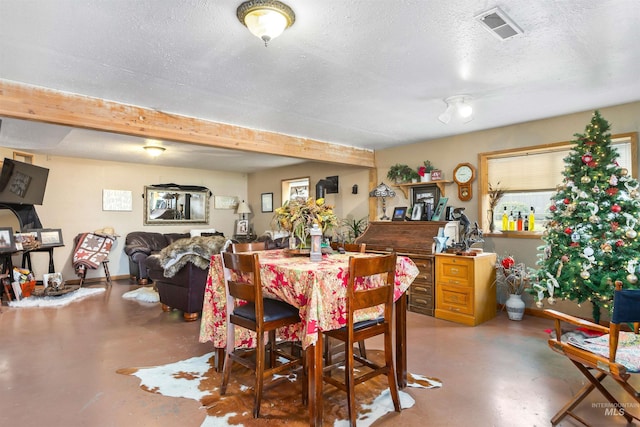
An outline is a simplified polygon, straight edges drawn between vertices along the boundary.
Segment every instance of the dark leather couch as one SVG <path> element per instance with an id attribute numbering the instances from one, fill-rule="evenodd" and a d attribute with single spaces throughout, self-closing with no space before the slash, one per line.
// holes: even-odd
<path id="1" fill-rule="evenodd" d="M 147 284 L 148 280 L 148 276 L 144 262 L 148 256 L 159 253 L 164 248 L 173 242 L 179 239 L 190 237 L 190 233 L 170 233 L 164 234 L 156 232 L 147 232 L 137 231 L 127 234 L 125 241 L 124 253 L 128 256 L 129 260 L 130 278 L 142 285 Z"/>

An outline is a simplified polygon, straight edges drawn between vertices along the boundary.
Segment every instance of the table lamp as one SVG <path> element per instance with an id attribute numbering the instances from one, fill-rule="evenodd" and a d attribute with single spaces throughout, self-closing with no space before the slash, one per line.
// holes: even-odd
<path id="1" fill-rule="evenodd" d="M 242 220 L 246 219 L 244 215 L 251 214 L 251 212 L 252 212 L 250 208 L 247 203 L 244 200 L 238 204 L 237 210 L 237 214 L 241 215 Z"/>
<path id="2" fill-rule="evenodd" d="M 382 212 L 383 214 L 380 220 L 389 220 L 390 218 L 386 216 L 386 203 L 385 198 L 390 197 L 395 197 L 395 192 L 387 185 L 381 182 L 376 188 L 369 193 L 369 196 L 378 198 L 382 200 Z"/>

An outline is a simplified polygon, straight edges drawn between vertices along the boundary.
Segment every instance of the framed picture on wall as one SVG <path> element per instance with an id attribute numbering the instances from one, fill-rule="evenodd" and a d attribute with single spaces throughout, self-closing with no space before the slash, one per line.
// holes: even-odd
<path id="1" fill-rule="evenodd" d="M 273 212 L 273 193 L 262 193 L 261 196 L 261 212 Z"/>

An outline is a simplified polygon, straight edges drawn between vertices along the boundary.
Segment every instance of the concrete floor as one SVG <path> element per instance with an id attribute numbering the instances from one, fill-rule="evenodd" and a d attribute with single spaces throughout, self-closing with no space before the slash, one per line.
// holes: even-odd
<path id="1" fill-rule="evenodd" d="M 199 322 L 184 322 L 180 312 L 163 313 L 158 305 L 121 299 L 123 293 L 136 287 L 124 280 L 115 282 L 105 293 L 59 308 L 13 308 L 2 306 L 0 314 L 0 426 L 200 426 L 206 414 L 195 400 L 166 397 L 141 391 L 137 377 L 116 374 L 119 368 L 165 364 L 213 351 L 211 345 L 198 343 Z M 552 327 L 550 321 L 526 315 L 521 322 L 509 321 L 502 311 L 495 319 L 475 327 L 469 327 L 413 313 L 408 313 L 409 371 L 441 379 L 443 388 L 411 393 L 417 401 L 414 407 L 399 414 L 392 413 L 375 426 L 546 426 L 553 415 L 583 384 L 582 376 L 568 361 L 547 348 L 545 329 Z M 595 391 L 580 407 L 579 413 L 597 426 L 628 425 L 621 416 L 607 415 L 597 403 L 603 404 L 605 399 Z M 638 405 L 633 402 L 629 412 L 640 413 Z M 579 425 L 567 418 L 561 426 Z M 381 348 L 375 340 L 367 344 L 369 348 Z"/>

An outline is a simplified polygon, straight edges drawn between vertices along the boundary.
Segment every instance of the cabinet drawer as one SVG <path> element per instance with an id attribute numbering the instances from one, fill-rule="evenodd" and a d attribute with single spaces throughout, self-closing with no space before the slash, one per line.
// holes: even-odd
<path id="1" fill-rule="evenodd" d="M 472 289 L 464 287 L 442 285 L 438 284 L 437 301 L 437 305 L 439 309 L 465 314 L 474 315 L 473 304 L 473 296 Z"/>
<path id="2" fill-rule="evenodd" d="M 473 277 L 473 264 L 463 259 L 452 259 L 450 260 L 444 260 L 438 264 L 437 281 L 451 284 L 462 285 L 470 285 L 470 278 Z"/>
<path id="3" fill-rule="evenodd" d="M 413 282 L 410 287 L 410 295 L 419 295 L 432 297 L 434 292 L 433 291 L 433 284 L 429 283 L 417 282 L 419 283 Z"/>
<path id="4" fill-rule="evenodd" d="M 433 273 L 434 269 L 433 265 L 434 263 L 432 259 L 416 259 L 412 258 L 412 259 L 418 268 L 419 272 L 418 277 L 417 275 L 416 280 L 423 280 L 432 283 L 433 281 Z"/>

